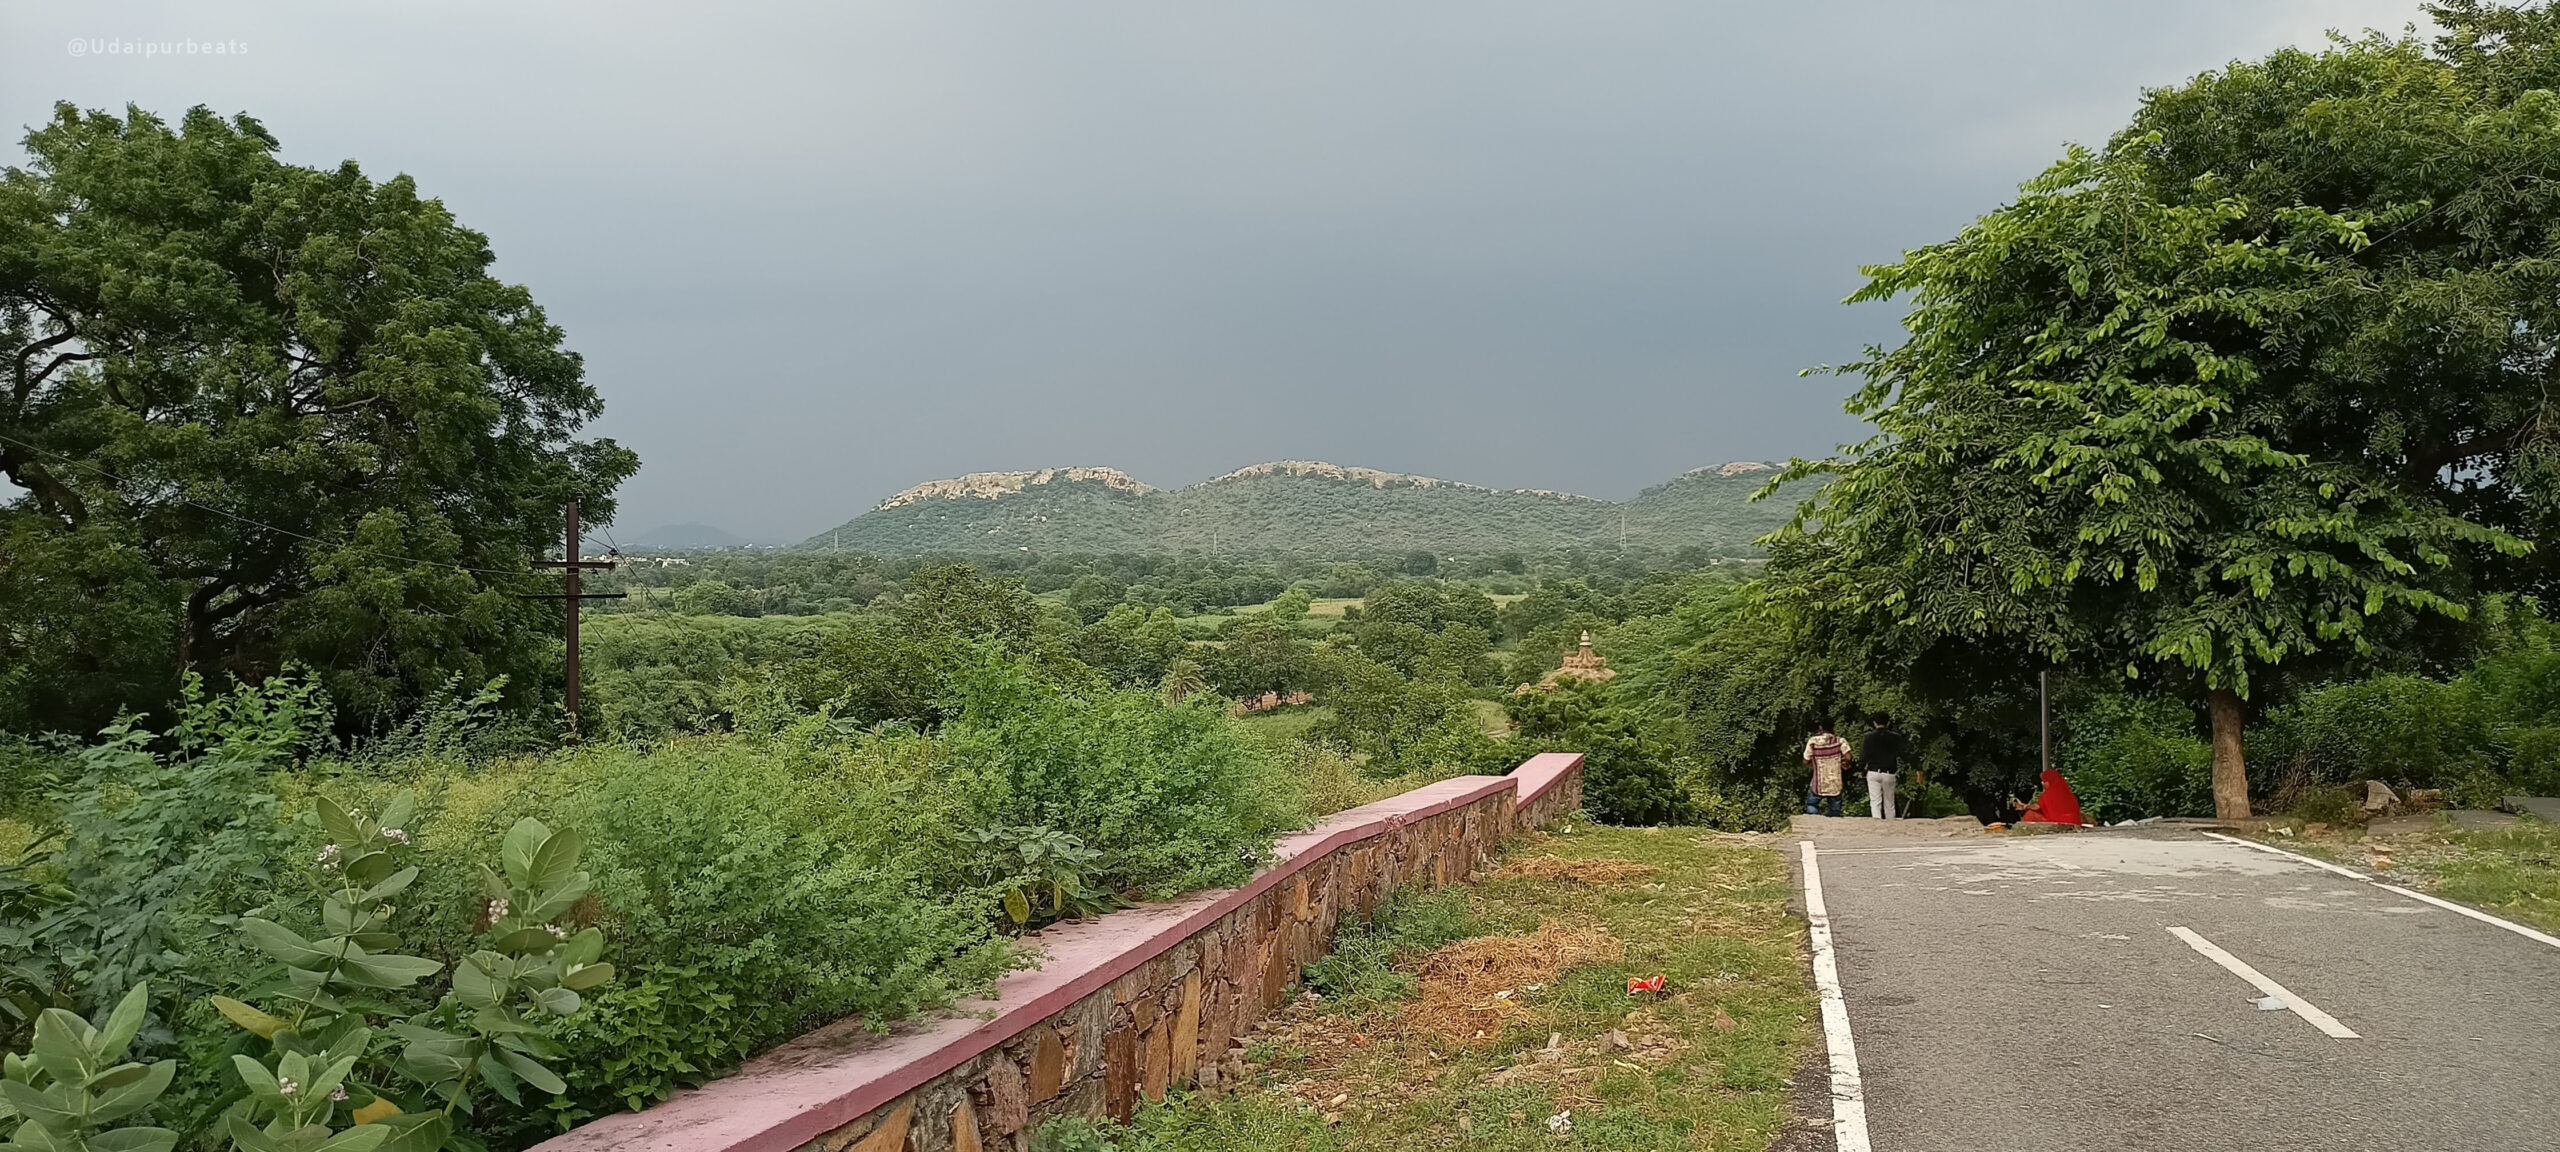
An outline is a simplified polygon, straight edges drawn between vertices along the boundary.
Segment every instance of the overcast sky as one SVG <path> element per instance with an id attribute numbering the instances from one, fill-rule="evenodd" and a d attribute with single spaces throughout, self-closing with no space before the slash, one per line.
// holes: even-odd
<path id="1" fill-rule="evenodd" d="M 2338 29 L 2399 28 L 2421 17 L 2414 0 L 1808 0 L 1780 3 L 1439 0 L 1136 3 L 1064 0 L 768 4 L 278 2 L 88 3 L 0 0 L 0 120 L 17 137 L 53 104 L 253 113 L 295 162 L 407 174 L 493 240 L 502 277 L 527 284 L 583 355 L 609 410 L 597 429 L 637 449 L 646 464 L 624 491 L 621 535 L 688 520 L 776 540 L 819 532 L 913 482 L 973 471 L 1100 463 L 1170 487 L 1265 459 L 1304 458 L 1617 499 L 1700 464 L 1820 453 L 1859 431 L 1838 409 L 1845 381 L 1796 376 L 1895 332 L 1890 308 L 1840 306 L 1863 265 L 1951 235 L 2074 142 L 2103 142 L 2146 88 Z M 245 55 L 144 58 L 74 53 L 88 38 L 236 43 Z"/>

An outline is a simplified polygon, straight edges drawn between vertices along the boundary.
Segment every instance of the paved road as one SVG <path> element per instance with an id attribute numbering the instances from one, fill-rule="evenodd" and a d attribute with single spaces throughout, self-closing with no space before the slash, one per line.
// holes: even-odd
<path id="1" fill-rule="evenodd" d="M 1815 844 L 1876 1152 L 2025 1152 L 2346 1149 L 2354 1152 L 2560 1150 L 2560 950 L 2326 871 L 2184 830 L 1953 839 L 1929 824 L 1807 819 L 1799 824 Z M 2359 1036 L 2335 1039 L 2294 1011 L 2259 1009 L 2260 991 L 2167 929 L 2184 927 Z"/>

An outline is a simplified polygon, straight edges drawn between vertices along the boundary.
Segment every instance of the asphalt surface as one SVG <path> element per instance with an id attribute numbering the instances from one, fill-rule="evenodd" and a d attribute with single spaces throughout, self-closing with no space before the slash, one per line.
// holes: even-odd
<path id="1" fill-rule="evenodd" d="M 2080 1150 L 2560 1150 L 2560 950 L 2307 865 L 2178 829 L 1995 837 L 1916 822 L 1804 819 L 1797 825 L 1815 844 L 1875 1152 L 2076 1152 Z M 2292 1011 L 2260 1009 L 2262 992 L 2167 930 L 2186 927 L 2359 1035 L 2334 1039 Z"/>

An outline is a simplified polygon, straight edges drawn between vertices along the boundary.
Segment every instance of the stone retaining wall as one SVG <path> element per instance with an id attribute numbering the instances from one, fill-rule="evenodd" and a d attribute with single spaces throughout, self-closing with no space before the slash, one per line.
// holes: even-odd
<path id="1" fill-rule="evenodd" d="M 1581 756 L 1546 753 L 1502 777 L 1460 777 L 1338 815 L 1279 844 L 1279 862 L 1243 887 L 1048 928 L 1026 939 L 1044 953 L 1040 968 L 1005 977 L 994 1001 L 962 1005 L 959 1013 L 870 1035 L 855 1021 L 840 1022 L 780 1047 L 733 1075 L 645 1110 L 601 1119 L 538 1146 L 539 1152 L 964 1152 L 1027 1150 L 1031 1132 L 1054 1115 L 1126 1118 L 1139 1102 L 1189 1084 L 1212 1089 L 1241 1073 L 1235 1041 L 1286 997 L 1306 964 L 1326 954 L 1342 917 L 1374 908 L 1402 886 L 1463 881 L 1516 829 L 1542 826 L 1580 807 Z"/>

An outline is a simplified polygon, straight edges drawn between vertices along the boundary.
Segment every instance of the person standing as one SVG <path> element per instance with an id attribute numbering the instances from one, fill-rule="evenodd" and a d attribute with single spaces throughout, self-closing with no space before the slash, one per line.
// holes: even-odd
<path id="1" fill-rule="evenodd" d="M 1871 815 L 1878 819 L 1894 819 L 1898 816 L 1896 790 L 1899 764 L 1904 750 L 1902 734 L 1892 728 L 1889 716 L 1878 714 L 1870 717 L 1870 728 L 1858 753 L 1858 760 L 1864 765 L 1870 800 Z"/>
<path id="2" fill-rule="evenodd" d="M 1842 815 L 1842 796 L 1845 773 L 1852 756 L 1848 741 L 1835 734 L 1830 723 L 1824 720 L 1818 724 L 1818 732 L 1805 745 L 1804 760 L 1812 769 L 1807 808 L 1809 814 L 1820 814 L 1837 817 Z"/>

